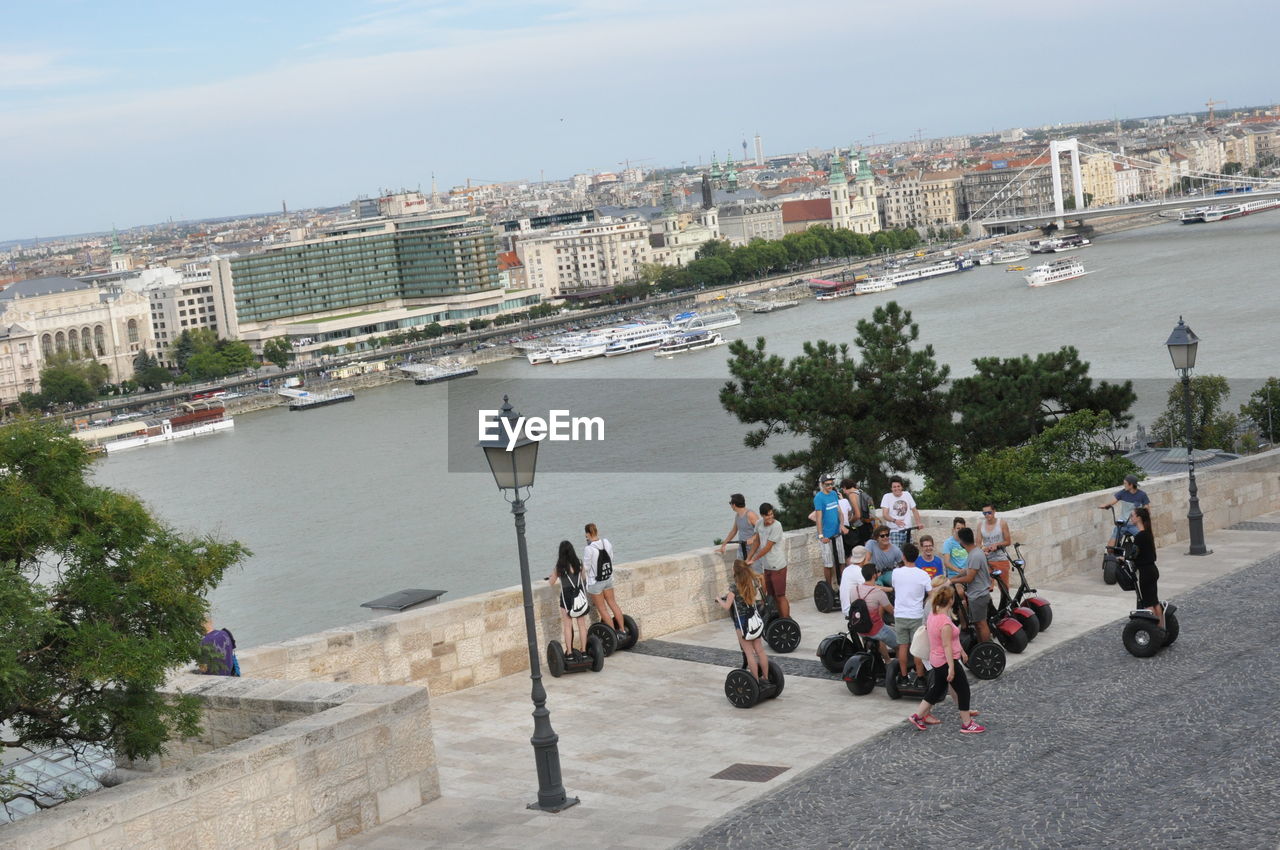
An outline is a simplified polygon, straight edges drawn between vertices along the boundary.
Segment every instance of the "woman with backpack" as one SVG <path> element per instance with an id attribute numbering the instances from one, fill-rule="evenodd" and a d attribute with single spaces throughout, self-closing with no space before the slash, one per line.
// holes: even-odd
<path id="1" fill-rule="evenodd" d="M 586 567 L 587 585 L 587 592 L 596 606 L 600 621 L 620 632 L 626 631 L 623 613 L 616 600 L 613 587 L 613 547 L 609 541 L 599 536 L 597 526 L 593 523 L 587 523 L 584 528 L 587 543 L 585 548 L 583 561 Z"/>
<path id="2" fill-rule="evenodd" d="M 764 624 L 756 604 L 759 597 L 755 575 L 745 560 L 736 559 L 733 566 L 734 583 L 717 600 L 723 609 L 730 610 L 739 644 L 746 657 L 746 668 L 761 681 L 768 681 L 768 659 L 765 651 L 763 638 Z"/>
<path id="3" fill-rule="evenodd" d="M 979 725 L 971 718 L 977 713 L 970 710 L 970 689 L 962 662 L 968 660 L 960 642 L 958 628 L 951 618 L 950 613 L 954 599 L 954 591 L 950 585 L 943 584 L 934 591 L 930 605 L 931 611 L 924 626 L 929 639 L 929 661 L 931 668 L 928 673 L 927 688 L 917 710 L 908 720 L 921 731 L 942 721 L 931 715 L 933 707 L 942 701 L 949 689 L 955 699 L 962 723 L 960 730 L 962 734 L 975 734 L 985 732 L 985 727 Z"/>
<path id="4" fill-rule="evenodd" d="M 586 615 L 589 609 L 586 592 L 583 566 L 571 542 L 566 540 L 560 542 L 558 560 L 547 582 L 553 586 L 560 582 L 559 603 L 564 644 L 570 657 L 577 659 L 587 649 L 588 627 Z M 574 648 L 573 634 L 576 623 L 579 649 Z"/>
<path id="5" fill-rule="evenodd" d="M 1137 573 L 1140 600 L 1139 605 L 1156 614 L 1160 628 L 1164 628 L 1164 608 L 1159 599 L 1158 588 L 1159 571 L 1156 562 L 1156 547 L 1152 527 L 1152 520 L 1148 507 L 1138 507 L 1132 513 L 1132 522 L 1138 530 L 1134 535 L 1134 544 L 1137 551 L 1133 563 Z"/>

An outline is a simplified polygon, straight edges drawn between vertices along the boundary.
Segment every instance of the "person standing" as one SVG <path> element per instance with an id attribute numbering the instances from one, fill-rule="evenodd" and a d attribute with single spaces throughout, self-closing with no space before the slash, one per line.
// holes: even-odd
<path id="1" fill-rule="evenodd" d="M 576 599 L 580 591 L 585 590 L 584 585 L 585 578 L 582 564 L 571 542 L 565 539 L 560 543 L 557 562 L 547 582 L 551 585 L 560 584 L 559 604 L 561 619 L 563 644 L 570 657 L 576 660 L 580 657 L 579 650 L 586 652 L 588 637 L 587 609 L 584 605 L 579 613 L 574 611 Z M 575 623 L 577 628 L 578 640 L 576 646 L 573 639 Z"/>
<path id="2" fill-rule="evenodd" d="M 987 619 L 991 604 L 990 584 L 991 580 L 989 567 L 981 547 L 976 544 L 973 530 L 966 527 L 958 529 L 956 537 L 967 553 L 966 569 L 958 576 L 947 581 L 946 586 L 963 587 L 966 599 L 969 622 L 974 626 L 980 641 L 987 641 L 991 639 L 991 634 Z"/>
<path id="3" fill-rule="evenodd" d="M 821 552 L 825 581 L 834 588 L 838 583 L 840 570 L 846 561 L 843 545 L 843 533 L 848 527 L 847 521 L 840 504 L 840 497 L 834 490 L 835 480 L 832 474 L 823 474 L 819 480 L 819 490 L 813 498 L 814 513 L 812 514 Z"/>
<path id="4" fill-rule="evenodd" d="M 986 557 L 991 572 L 1004 591 L 1008 593 L 1008 578 L 1011 566 L 1007 548 L 1012 543 L 1007 523 L 998 517 L 993 504 L 989 502 L 982 506 L 983 520 L 977 525 L 982 542 L 982 550 Z"/>
<path id="5" fill-rule="evenodd" d="M 1134 542 L 1137 549 L 1134 565 L 1137 572 L 1138 584 L 1139 606 L 1147 609 L 1156 614 L 1160 629 L 1165 628 L 1164 607 L 1159 598 L 1158 589 L 1159 573 L 1156 562 L 1156 549 L 1149 510 L 1146 506 L 1133 510 L 1133 520 L 1138 530 L 1134 537 Z"/>
<path id="6" fill-rule="evenodd" d="M 623 613 L 618 604 L 614 593 L 613 568 L 614 551 L 610 541 L 599 536 L 597 526 L 593 523 L 587 523 L 584 527 L 586 539 L 583 561 L 587 576 L 587 593 L 596 607 L 601 622 L 621 632 L 626 630 Z"/>
<path id="7" fill-rule="evenodd" d="M 206 617 L 203 625 L 205 633 L 200 642 L 200 660 L 197 666 L 198 672 L 206 675 L 240 676 L 240 670 L 235 651 L 237 643 L 229 629 L 215 629 L 211 617 Z"/>
<path id="8" fill-rule="evenodd" d="M 783 530 L 781 523 L 776 520 L 773 506 L 769 503 L 762 503 L 759 507 L 760 520 L 755 529 L 754 547 L 745 562 L 749 568 L 758 565 L 763 572 L 765 593 L 775 597 L 779 613 L 783 617 L 789 617 L 789 602 L 786 597 L 787 566 L 785 560 L 785 554 L 782 548 Z"/>
<path id="9" fill-rule="evenodd" d="M 891 542 L 900 547 L 910 541 L 912 529 L 923 525 L 919 512 L 912 494 L 904 489 L 904 481 L 899 475 L 890 478 L 890 492 L 883 496 L 881 502 L 882 517 L 891 534 Z"/>
<path id="10" fill-rule="evenodd" d="M 739 550 L 739 559 L 745 560 L 749 551 L 754 533 L 754 529 L 759 520 L 758 515 L 746 507 L 745 497 L 739 493 L 730 495 L 730 506 L 735 515 L 731 530 L 720 545 L 719 554 L 723 555 L 727 545 L 731 542 L 736 542 Z"/>
<path id="11" fill-rule="evenodd" d="M 734 583 L 717 600 L 723 609 L 731 609 L 738 642 L 746 658 L 746 668 L 762 682 L 768 681 L 769 669 L 762 634 L 753 634 L 750 624 L 753 615 L 758 616 L 756 608 L 757 597 L 755 577 L 745 561 L 736 559 L 733 566 Z"/>
<path id="12" fill-rule="evenodd" d="M 943 700 L 949 688 L 956 702 L 962 724 L 960 730 L 962 734 L 977 734 L 985 732 L 985 728 L 974 722 L 970 704 L 970 689 L 962 663 L 968 659 L 959 639 L 959 631 L 948 615 L 955 596 L 950 586 L 942 586 L 934 595 L 926 625 L 930 648 L 930 666 L 927 689 L 917 711 L 908 719 L 916 728 L 923 731 L 941 721 L 931 715 L 933 707 Z"/>
<path id="13" fill-rule="evenodd" d="M 1100 509 L 1108 509 L 1122 502 L 1128 512 L 1124 525 L 1114 530 L 1110 538 L 1110 545 L 1118 546 L 1123 532 L 1134 536 L 1138 530 L 1134 520 L 1133 512 L 1140 507 L 1150 508 L 1150 500 L 1147 494 L 1138 487 L 1139 480 L 1136 475 L 1130 474 L 1125 476 L 1122 488 L 1114 494 L 1112 500 L 1100 506 Z"/>
<path id="14" fill-rule="evenodd" d="M 846 551 L 851 551 L 854 546 L 861 545 L 865 546 L 870 540 L 874 525 L 875 513 L 873 501 L 868 493 L 857 485 L 853 478 L 844 478 L 841 483 L 841 488 L 850 504 L 851 510 L 848 523 L 851 529 L 852 545 L 846 544 Z"/>
<path id="15" fill-rule="evenodd" d="M 904 564 L 893 570 L 891 584 L 894 590 L 894 612 L 898 662 L 901 678 L 906 679 L 908 672 L 909 649 L 914 633 L 924 622 L 924 610 L 925 598 L 932 588 L 930 577 L 914 563 L 918 553 L 913 544 L 908 544 L 904 554 Z M 923 659 L 915 658 L 914 665 L 917 679 L 923 681 L 925 677 Z"/>

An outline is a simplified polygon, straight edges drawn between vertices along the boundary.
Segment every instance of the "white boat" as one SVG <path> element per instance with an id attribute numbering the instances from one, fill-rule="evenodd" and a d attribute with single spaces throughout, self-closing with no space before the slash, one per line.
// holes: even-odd
<path id="1" fill-rule="evenodd" d="M 752 312 L 758 314 L 763 314 L 796 307 L 801 303 L 797 300 L 776 301 L 775 300 L 757 302 L 752 308 Z"/>
<path id="2" fill-rule="evenodd" d="M 1089 273 L 1078 259 L 1060 259 L 1036 267 L 1024 278 L 1030 287 L 1040 287 L 1084 276 Z"/>
<path id="3" fill-rule="evenodd" d="M 608 340 L 603 354 L 607 357 L 617 356 L 657 348 L 677 330 L 667 322 L 636 322 L 609 329 L 602 334 Z"/>
<path id="4" fill-rule="evenodd" d="M 551 351 L 549 356 L 551 364 L 559 364 L 603 356 L 606 350 L 607 342 L 603 337 L 587 335 L 575 341 L 567 343 L 557 349 Z"/>
<path id="5" fill-rule="evenodd" d="M 1183 224 L 1203 223 L 1205 220 L 1205 215 L 1206 207 L 1198 207 L 1191 209 L 1182 211 L 1179 217 L 1179 221 Z"/>
<path id="6" fill-rule="evenodd" d="M 705 313 L 689 312 L 676 315 L 672 320 L 672 324 L 679 328 L 686 330 L 715 330 L 741 324 L 741 318 L 735 309 L 721 309 Z"/>
<path id="7" fill-rule="evenodd" d="M 135 431 L 120 436 L 116 439 L 100 443 L 108 453 L 147 445 L 209 434 L 234 428 L 234 419 L 226 414 L 220 402 L 210 403 L 196 401 L 180 403 L 178 412 L 167 418 L 138 423 Z"/>
<path id="8" fill-rule="evenodd" d="M 855 284 L 854 295 L 867 295 L 896 289 L 898 284 L 887 277 L 875 278 Z"/>
<path id="9" fill-rule="evenodd" d="M 654 353 L 655 357 L 670 356 L 681 353 L 719 346 L 726 342 L 717 331 L 700 329 L 681 332 L 667 339 Z"/>
<path id="10" fill-rule="evenodd" d="M 1032 251 L 1036 253 L 1059 253 L 1078 249 L 1091 245 L 1090 240 L 1077 234 L 1072 234 L 1058 238 L 1045 239 L 1033 244 Z"/>
<path id="11" fill-rule="evenodd" d="M 1008 264 L 1017 263 L 1030 258 L 1030 252 L 1024 249 L 1015 248 L 998 251 L 993 256 L 993 264 Z"/>

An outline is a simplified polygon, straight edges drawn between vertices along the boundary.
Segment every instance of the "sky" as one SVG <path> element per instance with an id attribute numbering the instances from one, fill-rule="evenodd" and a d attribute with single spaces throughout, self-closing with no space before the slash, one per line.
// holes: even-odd
<path id="1" fill-rule="evenodd" d="M 335 205 L 385 189 L 428 187 L 434 172 L 442 189 L 463 183 L 566 178 L 575 173 L 618 170 L 626 159 L 647 168 L 742 155 L 741 141 L 760 132 L 767 154 L 852 144 L 982 132 L 1009 127 L 1202 110 L 1211 97 L 1235 107 L 1280 102 L 1273 33 L 1280 31 L 1280 4 L 1225 0 L 1201 9 L 1144 0 L 1077 0 L 1056 4 L 999 0 L 790 0 L 468 0 L 286 0 L 203 3 L 43 0 L 3 4 L 0 31 L 0 242 L 207 217 Z"/>

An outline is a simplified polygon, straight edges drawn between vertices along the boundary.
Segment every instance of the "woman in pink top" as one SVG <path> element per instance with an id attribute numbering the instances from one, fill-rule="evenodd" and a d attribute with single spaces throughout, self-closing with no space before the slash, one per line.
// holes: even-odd
<path id="1" fill-rule="evenodd" d="M 931 668 L 928 675 L 927 689 L 916 713 L 909 718 L 911 723 L 922 731 L 938 721 L 930 715 L 933 707 L 942 701 L 949 686 L 957 704 L 962 722 L 961 733 L 972 734 L 985 732 L 985 728 L 973 721 L 970 706 L 970 690 L 963 666 L 959 663 L 968 660 L 960 642 L 958 628 L 948 615 L 952 608 L 954 592 L 950 585 L 943 585 L 934 592 L 931 604 L 931 612 L 925 623 L 929 639 Z"/>

